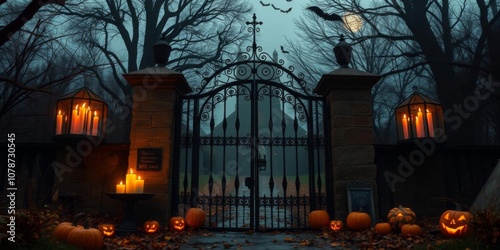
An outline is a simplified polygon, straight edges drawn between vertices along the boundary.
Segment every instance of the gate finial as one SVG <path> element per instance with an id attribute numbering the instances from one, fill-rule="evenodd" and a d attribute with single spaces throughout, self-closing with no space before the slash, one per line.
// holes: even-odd
<path id="1" fill-rule="evenodd" d="M 264 24 L 263 23 L 262 21 L 257 22 L 256 19 L 256 15 L 257 14 L 253 13 L 253 20 L 252 22 L 248 21 L 246 23 L 247 25 L 251 25 L 254 27 L 249 28 L 249 32 L 250 30 L 253 34 L 253 43 L 252 45 L 253 51 L 256 51 L 257 47 L 256 42 L 256 32 L 258 32 L 261 30 L 255 26 L 260 25 Z"/>

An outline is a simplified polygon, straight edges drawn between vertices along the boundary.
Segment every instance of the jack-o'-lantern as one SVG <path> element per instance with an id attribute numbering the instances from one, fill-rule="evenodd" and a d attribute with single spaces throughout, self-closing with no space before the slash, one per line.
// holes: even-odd
<path id="1" fill-rule="evenodd" d="M 329 228 L 333 231 L 338 231 L 342 230 L 343 226 L 343 222 L 339 220 L 331 220 L 329 224 Z"/>
<path id="2" fill-rule="evenodd" d="M 159 229 L 159 222 L 154 220 L 150 220 L 145 222 L 144 221 L 143 228 L 144 232 L 149 233 L 156 233 Z"/>
<path id="3" fill-rule="evenodd" d="M 468 231 L 468 225 L 472 218 L 472 215 L 468 212 L 464 211 L 448 210 L 441 215 L 439 223 L 439 228 L 443 235 L 455 238 L 459 238 L 465 236 Z"/>
<path id="4" fill-rule="evenodd" d="M 170 230 L 175 231 L 183 231 L 185 228 L 185 221 L 183 217 L 177 216 L 175 217 L 171 217 L 169 223 Z"/>
<path id="5" fill-rule="evenodd" d="M 112 224 L 102 224 L 98 225 L 98 230 L 106 237 L 111 237 L 115 235 L 115 226 Z"/>
<path id="6" fill-rule="evenodd" d="M 308 219 L 309 226 L 314 229 L 320 229 L 324 227 L 328 227 L 330 222 L 330 218 L 328 212 L 325 210 L 315 210 L 311 212 L 310 213 Z"/>
<path id="7" fill-rule="evenodd" d="M 400 231 L 401 227 L 406 224 L 416 223 L 415 222 L 416 218 L 416 214 L 412 211 L 412 209 L 400 206 L 394 208 L 390 210 L 387 217 L 389 225 L 390 223 L 391 225 L 393 230 L 396 231 Z"/>

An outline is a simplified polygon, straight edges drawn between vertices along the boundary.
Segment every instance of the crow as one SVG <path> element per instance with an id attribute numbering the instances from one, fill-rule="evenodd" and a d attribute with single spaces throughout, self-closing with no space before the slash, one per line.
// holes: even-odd
<path id="1" fill-rule="evenodd" d="M 263 6 L 269 6 L 270 4 L 271 3 L 265 4 L 264 2 L 260 1 L 260 4 Z"/>
<path id="2" fill-rule="evenodd" d="M 343 22 L 343 21 L 342 17 L 336 14 L 327 14 L 317 6 L 311 6 L 307 8 L 307 9 L 313 12 L 317 15 L 325 20 L 332 21 L 339 21 Z"/>
<path id="3" fill-rule="evenodd" d="M 282 45 L 281 47 L 280 45 L 282 53 L 287 54 L 289 53 L 289 51 L 285 51 Z"/>

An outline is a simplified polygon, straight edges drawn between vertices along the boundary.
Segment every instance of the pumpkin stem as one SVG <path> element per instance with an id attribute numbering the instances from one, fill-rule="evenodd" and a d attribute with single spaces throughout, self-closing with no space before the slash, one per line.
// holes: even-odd
<path id="1" fill-rule="evenodd" d="M 90 225 L 89 227 L 89 219 L 87 218 L 86 217 L 83 223 L 84 230 L 85 229 L 89 229 Z"/>
<path id="2" fill-rule="evenodd" d="M 81 213 L 75 214 L 73 217 L 73 226 L 77 226 L 78 221 L 80 221 L 80 219 L 86 216 L 86 213 L 82 212 Z"/>

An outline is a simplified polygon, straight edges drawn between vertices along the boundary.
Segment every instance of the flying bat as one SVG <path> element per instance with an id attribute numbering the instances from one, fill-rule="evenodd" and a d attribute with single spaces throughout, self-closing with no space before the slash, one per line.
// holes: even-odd
<path id="1" fill-rule="evenodd" d="M 292 7 L 291 7 L 287 10 L 279 10 L 283 13 L 289 13 L 292 9 Z"/>
<path id="2" fill-rule="evenodd" d="M 342 17 L 336 14 L 332 13 L 333 14 L 328 14 L 326 13 L 318 7 L 316 6 L 311 6 L 307 8 L 307 9 L 313 12 L 317 15 L 325 20 L 332 21 L 339 21 L 343 22 L 343 21 Z"/>
<path id="3" fill-rule="evenodd" d="M 282 53 L 287 54 L 289 53 L 289 51 L 285 51 L 282 45 L 281 47 L 280 45 Z"/>
<path id="4" fill-rule="evenodd" d="M 270 4 L 271 3 L 265 4 L 264 2 L 260 1 L 260 4 L 263 6 L 269 6 Z"/>
<path id="5" fill-rule="evenodd" d="M 277 7 L 273 4 L 270 5 L 276 10 L 281 10 L 281 9 Z"/>

